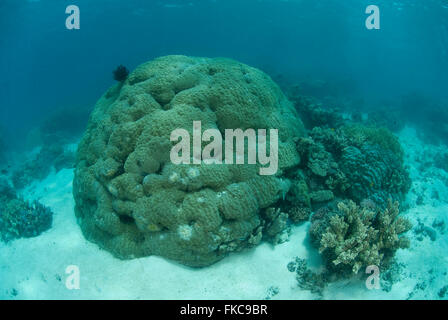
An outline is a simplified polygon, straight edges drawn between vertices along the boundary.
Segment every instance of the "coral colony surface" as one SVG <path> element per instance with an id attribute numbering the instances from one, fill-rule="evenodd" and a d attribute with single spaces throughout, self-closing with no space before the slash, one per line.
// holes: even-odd
<path id="1" fill-rule="evenodd" d="M 47 142 L 19 164 L 3 171 L 0 183 L 0 260 L 10 262 L 1 268 L 0 282 L 3 286 L 0 298 L 36 298 L 39 291 L 46 298 L 240 298 L 271 299 L 326 298 L 447 298 L 446 264 L 432 263 L 431 272 L 422 271 L 417 262 L 428 259 L 428 248 L 447 248 L 445 231 L 448 194 L 448 152 L 444 146 L 423 145 L 411 128 L 405 126 L 396 134 L 358 116 L 348 117 L 337 110 L 325 108 L 313 99 L 293 92 L 286 96 L 277 84 L 264 72 L 231 59 L 169 55 L 141 64 L 130 73 L 121 65 L 114 72 L 115 83 L 96 103 L 77 147 L 62 129 L 67 117 L 57 116 L 62 125 L 46 125 L 42 131 Z M 62 288 L 63 265 L 80 264 L 86 278 L 94 279 L 76 294 Z M 225 138 L 229 129 L 249 132 L 264 129 L 269 135 L 242 142 L 243 154 L 227 146 L 227 142 L 208 135 L 213 129 Z M 181 148 L 184 163 L 173 163 L 172 149 L 180 140 L 172 134 L 175 128 L 182 128 L 189 138 L 185 145 L 192 153 Z M 252 150 L 259 155 L 262 150 L 279 159 L 275 170 L 269 174 L 262 174 L 266 164 L 249 161 Z M 373 267 L 381 274 L 382 290 L 369 290 L 365 287 L 366 271 Z M 26 263 L 20 262 L 20 254 L 29 255 L 41 264 L 40 275 L 35 275 Z M 206 150 L 213 144 L 210 160 L 195 149 Z M 181 284 L 199 279 L 197 287 Z M 13 273 L 13 264 L 23 272 L 23 276 Z M 159 280 L 160 272 L 170 274 L 170 278 Z M 431 254 L 431 261 L 444 258 Z M 142 287 L 142 283 L 152 283 L 152 288 Z M 71 126 L 71 135 L 80 130 Z M 433 213 L 431 217 L 422 215 L 424 211 Z"/>
<path id="2" fill-rule="evenodd" d="M 273 237 L 284 228 L 263 228 L 262 225 L 271 223 L 280 216 L 263 213 L 281 201 L 290 188 L 285 171 L 295 168 L 301 161 L 294 141 L 304 135 L 304 128 L 297 113 L 276 84 L 263 72 L 232 60 L 167 56 L 142 64 L 131 73 L 126 81 L 109 89 L 96 105 L 79 146 L 74 183 L 75 211 L 80 225 L 86 237 L 121 258 L 130 258 L 156 254 L 192 266 L 206 266 L 221 259 L 231 252 L 258 244 L 264 234 Z M 257 164 L 226 164 L 176 165 L 170 162 L 170 136 L 173 128 L 193 129 L 193 121 L 201 121 L 202 130 L 219 129 L 276 128 L 279 132 L 279 171 L 277 175 L 267 176 L 258 175 Z"/>

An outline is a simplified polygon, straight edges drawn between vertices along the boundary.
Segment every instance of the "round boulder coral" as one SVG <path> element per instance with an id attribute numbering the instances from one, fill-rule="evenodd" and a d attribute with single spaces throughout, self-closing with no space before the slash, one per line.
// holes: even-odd
<path id="1" fill-rule="evenodd" d="M 87 129 L 79 146 L 74 182 L 75 212 L 84 235 L 121 259 L 152 255 L 159 255 L 190 266 L 206 266 L 219 260 L 230 252 L 254 245 L 259 238 L 263 219 L 260 211 L 273 205 L 284 197 L 290 184 L 282 175 L 284 170 L 299 165 L 300 159 L 293 140 L 304 135 L 303 125 L 289 102 L 275 83 L 261 71 L 229 59 L 194 58 L 183 56 L 167 56 L 139 65 L 122 83 L 118 83 L 106 92 L 97 103 L 91 115 Z M 169 140 L 171 132 L 179 127 L 193 133 L 193 121 L 201 121 L 201 132 L 210 129 L 218 129 L 224 137 L 225 129 L 278 129 L 278 169 L 275 175 L 259 175 L 260 164 L 173 164 L 170 160 L 170 151 L 175 143 Z"/>

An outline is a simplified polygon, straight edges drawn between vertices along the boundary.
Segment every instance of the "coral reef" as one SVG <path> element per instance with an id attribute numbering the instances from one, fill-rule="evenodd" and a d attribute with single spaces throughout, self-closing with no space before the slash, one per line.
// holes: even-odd
<path id="1" fill-rule="evenodd" d="M 426 142 L 436 144 L 448 142 L 448 103 L 446 99 L 440 99 L 428 96 L 419 92 L 412 92 L 403 96 L 402 99 L 400 109 L 401 117 L 409 122 L 414 126 L 420 129 L 418 132 Z"/>
<path id="2" fill-rule="evenodd" d="M 291 99 L 303 122 L 306 128 L 311 129 L 315 127 L 336 128 L 342 126 L 346 121 L 342 116 L 338 109 L 334 108 L 324 108 L 322 104 L 313 98 L 300 95 L 292 95 Z"/>
<path id="3" fill-rule="evenodd" d="M 291 219 L 293 223 L 298 223 L 308 221 L 311 215 L 311 209 L 307 207 L 291 207 L 288 212 L 288 217 Z"/>
<path id="4" fill-rule="evenodd" d="M 38 202 L 34 201 L 30 203 L 18 198 L 14 191 L 5 180 L 0 180 L 0 234 L 1 240 L 6 242 L 16 238 L 27 237 L 34 237 L 49 229 L 52 224 L 52 211 Z"/>
<path id="5" fill-rule="evenodd" d="M 376 265 L 382 270 L 387 269 L 396 251 L 401 248 L 408 248 L 409 240 L 402 234 L 410 230 L 412 224 L 406 219 L 399 216 L 398 202 L 389 201 L 387 208 L 383 210 L 379 208 L 372 210 L 370 205 L 358 206 L 351 200 L 337 203 L 337 210 L 331 209 L 314 219 L 310 229 L 310 234 L 313 244 L 318 247 L 328 269 L 332 272 L 343 276 L 355 273 L 370 265 Z"/>
<path id="6" fill-rule="evenodd" d="M 443 299 L 444 298 L 448 295 L 448 285 L 443 286 L 440 290 L 439 289 L 438 296 Z"/>
<path id="7" fill-rule="evenodd" d="M 273 298 L 274 296 L 279 295 L 277 294 L 281 291 L 280 290 L 277 286 L 272 286 L 268 288 L 266 297 L 263 299 L 268 300 L 269 300 Z"/>
<path id="8" fill-rule="evenodd" d="M 41 180 L 47 177 L 53 167 L 58 171 L 63 168 L 73 168 L 75 163 L 75 152 L 66 148 L 62 145 L 56 143 L 54 144 L 47 144 L 43 145 L 38 154 L 25 161 L 19 168 L 14 170 L 12 174 L 12 180 L 15 188 L 19 189 L 23 188 L 29 184 L 34 180 Z"/>
<path id="9" fill-rule="evenodd" d="M 341 128 L 341 133 L 348 143 L 359 148 L 366 144 L 375 145 L 379 146 L 382 149 L 390 151 L 399 157 L 403 157 L 403 151 L 401 146 L 398 140 L 388 129 L 380 127 L 375 127 L 367 126 L 356 124 L 348 125 Z"/>
<path id="10" fill-rule="evenodd" d="M 4 161 L 4 143 L 2 133 L 0 130 L 0 163 Z"/>
<path id="11" fill-rule="evenodd" d="M 329 281 L 328 277 L 329 275 L 325 272 L 314 272 L 308 268 L 306 260 L 296 257 L 295 260 L 291 261 L 287 266 L 288 271 L 296 273 L 296 280 L 299 288 L 303 290 L 307 290 L 311 292 L 316 294 L 321 297 L 323 293 L 323 291 L 326 287 Z"/>
<path id="12" fill-rule="evenodd" d="M 125 81 L 129 74 L 129 73 L 128 69 L 124 66 L 123 65 L 119 65 L 113 72 L 114 81 L 115 80 L 121 82 Z"/>
<path id="13" fill-rule="evenodd" d="M 4 164 L 6 162 L 7 158 L 6 156 L 7 146 L 4 129 L 0 126 L 0 166 Z"/>
<path id="14" fill-rule="evenodd" d="M 286 210 L 277 211 L 277 203 L 287 197 L 291 184 L 285 173 L 301 162 L 294 142 L 306 133 L 295 110 L 276 84 L 264 72 L 229 59 L 194 58 L 183 56 L 167 56 L 142 64 L 127 77 L 125 81 L 110 88 L 97 103 L 91 115 L 86 132 L 79 145 L 73 190 L 76 204 L 75 212 L 85 237 L 123 259 L 149 255 L 159 255 L 190 266 L 206 266 L 220 260 L 230 252 L 256 245 L 264 235 L 274 237 L 285 229 Z M 258 176 L 259 165 L 222 165 L 218 164 L 174 165 L 169 160 L 171 130 L 184 127 L 191 134 L 193 121 L 202 121 L 202 131 L 212 128 L 222 131 L 226 129 L 246 128 L 279 129 L 279 170 L 275 176 Z"/>
<path id="15" fill-rule="evenodd" d="M 298 139 L 297 148 L 301 156 L 302 161 L 300 165 L 308 185 L 308 195 L 312 203 L 328 202 L 337 197 L 344 199 L 351 199 L 358 203 L 365 199 L 370 199 L 385 207 L 389 198 L 396 200 L 403 200 L 410 187 L 410 178 L 403 161 L 403 152 L 397 138 L 386 129 L 347 124 L 339 128 L 335 129 L 316 127 L 309 132 L 309 137 Z"/>
<path id="16" fill-rule="evenodd" d="M 436 154 L 434 158 L 434 164 L 435 166 L 448 172 L 448 152 L 440 152 Z"/>
<path id="17" fill-rule="evenodd" d="M 3 178 L 0 178 L 0 196 L 3 200 L 3 198 L 8 199 L 13 198 L 15 197 L 15 193 L 11 186 L 9 184 L 7 180 Z"/>
<path id="18" fill-rule="evenodd" d="M 424 237 L 428 237 L 431 241 L 436 241 L 437 239 L 437 234 L 436 230 L 426 225 L 418 218 L 417 221 L 417 225 L 414 227 L 413 232 L 416 236 L 417 241 L 423 241 Z"/>
<path id="19" fill-rule="evenodd" d="M 291 95 L 309 96 L 318 99 L 322 102 L 331 107 L 338 105 L 351 106 L 352 104 L 358 108 L 362 105 L 362 100 L 354 94 L 357 92 L 357 82 L 350 78 L 340 79 L 332 78 L 324 79 L 320 79 L 308 76 L 298 82 L 294 78 L 294 82 L 288 81 L 281 81 L 287 86 L 286 91 L 289 97 Z"/>

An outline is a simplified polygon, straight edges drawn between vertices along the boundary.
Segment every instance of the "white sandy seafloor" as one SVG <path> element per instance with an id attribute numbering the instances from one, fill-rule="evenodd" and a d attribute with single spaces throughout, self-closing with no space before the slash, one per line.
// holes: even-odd
<path id="1" fill-rule="evenodd" d="M 297 256 L 308 259 L 311 265 L 318 265 L 319 257 L 315 249 L 311 249 L 306 235 L 310 223 L 293 228 L 288 242 L 275 246 L 265 243 L 253 249 L 234 254 L 211 266 L 199 269 L 192 269 L 155 256 L 125 261 L 114 258 L 110 253 L 99 249 L 96 245 L 85 240 L 77 223 L 73 212 L 74 204 L 72 189 L 73 170 L 64 169 L 50 174 L 44 181 L 36 182 L 24 192 L 24 197 L 39 200 L 54 211 L 53 227 L 38 237 L 16 240 L 6 244 L 0 243 L 0 299 L 264 299 L 269 296 L 273 299 L 315 299 L 319 297 L 297 287 L 295 275 L 287 270 L 287 264 Z M 439 299 L 439 290 L 448 284 L 448 231 L 444 232 L 443 223 L 448 227 L 448 173 L 431 165 L 432 158 L 441 147 L 427 145 L 418 139 L 414 130 L 407 127 L 400 135 L 413 182 L 407 201 L 409 208 L 404 214 L 416 225 L 420 223 L 432 230 L 432 234 L 427 232 L 416 233 L 412 230 L 407 234 L 411 239 L 411 249 L 397 251 L 396 259 L 399 267 L 395 275 L 396 281 L 389 290 L 368 290 L 363 281 L 344 281 L 331 284 L 323 293 L 323 299 Z M 78 266 L 80 273 L 80 289 L 70 291 L 65 285 L 67 277 L 66 268 L 72 265 Z M 277 295 L 269 295 L 269 288 L 276 288 Z"/>

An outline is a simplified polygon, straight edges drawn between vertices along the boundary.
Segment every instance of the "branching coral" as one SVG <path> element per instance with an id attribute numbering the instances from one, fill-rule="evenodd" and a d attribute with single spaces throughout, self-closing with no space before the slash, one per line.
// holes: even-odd
<path id="1" fill-rule="evenodd" d="M 367 207 L 359 207 L 352 201 L 338 203 L 337 210 L 327 214 L 313 222 L 310 231 L 314 244 L 318 244 L 320 253 L 322 253 L 328 269 L 341 274 L 358 273 L 358 271 L 370 265 L 375 265 L 381 268 L 387 268 L 396 251 L 401 248 L 409 247 L 409 240 L 403 234 L 411 228 L 410 222 L 406 219 L 399 216 L 399 207 L 398 202 L 389 201 L 387 209 L 374 211 Z"/>

